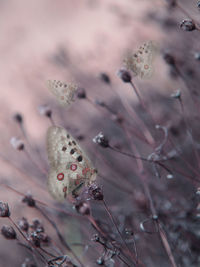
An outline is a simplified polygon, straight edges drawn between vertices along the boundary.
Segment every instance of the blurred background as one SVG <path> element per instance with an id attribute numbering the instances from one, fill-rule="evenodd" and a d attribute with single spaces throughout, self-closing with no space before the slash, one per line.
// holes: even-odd
<path id="1" fill-rule="evenodd" d="M 113 215 L 117 217 L 122 230 L 128 224 L 137 234 L 139 257 L 147 267 L 172 266 L 158 236 L 141 233 L 139 223 L 151 214 L 145 202 L 145 197 L 137 174 L 131 170 L 132 160 L 116 153 L 97 148 L 91 139 L 101 131 L 107 135 L 113 145 L 123 151 L 129 151 L 129 141 L 131 140 L 141 154 L 146 156 L 154 151 L 136 139 L 130 129 L 128 141 L 124 128 L 120 128 L 112 114 L 105 109 L 97 105 L 95 101 L 103 101 L 127 120 L 130 128 L 137 129 L 137 122 L 146 124 L 155 138 L 154 149 L 162 140 L 162 133 L 156 131 L 146 115 L 142 111 L 138 100 L 131 87 L 121 81 L 117 74 L 128 51 L 135 51 L 146 41 L 153 40 L 157 46 L 154 76 L 149 80 L 142 80 L 137 77 L 134 78 L 140 93 L 156 122 L 169 128 L 178 147 L 182 145 L 185 158 L 198 171 L 198 162 L 193 162 L 194 155 L 191 151 L 191 143 L 184 133 L 185 127 L 181 114 L 180 107 L 170 96 L 175 90 L 183 88 L 182 100 L 188 105 L 185 107 L 195 141 L 199 143 L 199 119 L 195 111 L 190 95 L 185 87 L 190 86 L 192 95 L 199 99 L 199 60 L 197 56 L 199 49 L 199 31 L 189 32 L 183 31 L 179 25 L 183 19 L 188 19 L 185 9 L 193 19 L 199 21 L 199 11 L 195 1 L 181 1 L 181 7 L 173 7 L 172 1 L 156 0 L 109 0 L 105 1 L 95 0 L 58 0 L 28 1 L 0 0 L 0 91 L 0 163 L 1 201 L 9 203 L 12 219 L 16 221 L 25 216 L 30 222 L 35 218 L 41 218 L 52 239 L 57 238 L 48 222 L 36 210 L 21 203 L 20 195 L 4 186 L 6 184 L 25 195 L 28 191 L 37 199 L 54 206 L 61 207 L 49 195 L 46 185 L 47 178 L 44 174 L 48 169 L 46 150 L 46 132 L 51 123 L 47 117 L 41 115 L 37 107 L 48 105 L 51 110 L 56 124 L 67 128 L 74 137 L 80 140 L 81 146 L 86 150 L 101 174 L 108 179 L 98 178 L 98 183 L 103 186 L 104 193 Z M 198 185 L 179 172 L 173 180 L 166 180 L 166 172 L 162 181 L 155 178 L 151 166 L 147 166 L 153 196 L 168 234 L 169 242 L 174 250 L 177 266 L 199 266 L 199 233 L 196 229 L 196 218 L 184 224 L 183 219 L 196 208 L 195 191 Z M 88 233 L 83 235 L 80 229 L 80 222 L 49 209 L 48 211 L 55 220 L 70 243 L 79 242 L 89 246 L 87 253 L 82 247 L 74 250 L 83 258 L 84 266 L 95 266 L 101 249 L 97 248 L 95 252 L 90 251 L 90 240 L 94 231 L 88 223 Z M 77 99 L 68 110 L 60 107 L 46 85 L 47 79 L 55 79 L 67 82 L 73 82 L 85 90 L 89 99 Z M 33 260 L 28 251 L 11 240 L 7 240 L 0 235 L 0 266 L 21 266 L 27 257 Z M 162 54 L 167 51 L 174 55 L 185 76 L 185 80 L 181 79 L 167 65 L 163 59 Z M 26 152 L 14 150 L 9 141 L 14 136 L 25 141 Z M 107 216 L 98 203 L 94 204 L 93 212 L 96 217 L 106 221 Z M 18 112 L 23 118 L 23 126 L 13 118 Z M 105 266 L 126 266 L 116 260 L 115 264 L 106 262 Z M 127 193 L 119 187 L 123 184 L 133 192 Z M 177 164 L 181 170 L 185 171 L 184 163 L 177 160 Z M 102 73 L 106 73 L 110 79 L 110 83 L 102 78 Z M 11 223 L 6 219 L 1 218 L 0 225 Z M 61 208 L 73 212 L 70 204 Z M 186 176 L 196 177 L 188 168 Z M 185 235 L 185 239 L 181 240 L 178 235 L 178 230 L 181 235 Z M 179 214 L 179 218 L 174 219 L 174 213 Z M 169 144 L 168 152 L 173 151 Z M 187 232 L 190 227 L 195 231 Z M 141 125 L 140 131 L 145 131 Z M 25 266 L 31 266 L 27 261 Z M 39 165 L 39 170 L 35 165 Z"/>

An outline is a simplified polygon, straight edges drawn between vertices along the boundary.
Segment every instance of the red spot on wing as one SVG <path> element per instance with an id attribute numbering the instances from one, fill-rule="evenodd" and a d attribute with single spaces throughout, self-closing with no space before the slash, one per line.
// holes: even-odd
<path id="1" fill-rule="evenodd" d="M 90 172 L 90 168 L 85 168 L 82 170 L 82 174 L 85 175 L 88 173 L 86 172 Z"/>
<path id="2" fill-rule="evenodd" d="M 71 164 L 70 168 L 73 172 L 74 171 L 77 169 L 77 165 L 75 164 Z"/>
<path id="3" fill-rule="evenodd" d="M 67 190 L 67 186 L 63 187 L 63 191 L 65 194 Z"/>
<path id="4" fill-rule="evenodd" d="M 57 178 L 60 182 L 61 181 L 64 179 L 64 174 L 63 173 L 59 173 L 57 176 Z"/>

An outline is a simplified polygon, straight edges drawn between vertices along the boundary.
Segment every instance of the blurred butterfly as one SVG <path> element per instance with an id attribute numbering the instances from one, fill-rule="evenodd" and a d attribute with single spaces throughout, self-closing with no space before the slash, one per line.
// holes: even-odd
<path id="1" fill-rule="evenodd" d="M 72 83 L 67 84 L 58 80 L 48 80 L 47 83 L 47 85 L 52 94 L 56 97 L 59 103 L 63 106 L 68 107 L 74 100 L 74 95 L 77 89 L 77 86 L 74 84 L 70 84 Z"/>
<path id="2" fill-rule="evenodd" d="M 124 61 L 125 65 L 125 67 L 129 70 L 130 70 L 136 75 L 134 76 L 138 76 L 143 79 L 152 77 L 153 71 L 153 64 L 156 52 L 156 47 L 153 41 L 147 41 L 139 48 L 137 52 L 129 54 Z"/>
<path id="3" fill-rule="evenodd" d="M 96 178 L 97 174 L 97 170 L 93 166 L 91 162 L 84 152 L 77 143 L 77 142 L 64 128 L 56 126 L 52 126 L 48 129 L 47 136 L 47 151 L 50 168 L 48 179 L 48 188 L 53 197 L 58 200 L 63 201 L 68 195 L 77 196 L 82 186 L 91 184 Z"/>

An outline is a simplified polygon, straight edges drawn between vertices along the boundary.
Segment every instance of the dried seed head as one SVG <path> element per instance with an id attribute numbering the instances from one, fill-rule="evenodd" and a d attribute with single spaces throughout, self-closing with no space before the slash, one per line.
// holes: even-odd
<path id="1" fill-rule="evenodd" d="M 39 219 L 33 219 L 32 223 L 33 224 L 29 226 L 38 233 L 44 232 L 44 228 L 43 225 Z"/>
<path id="2" fill-rule="evenodd" d="M 103 200 L 104 198 L 103 191 L 102 193 L 102 188 L 101 188 L 95 184 L 92 184 L 88 189 L 88 193 L 90 198 L 94 200 Z"/>
<path id="3" fill-rule="evenodd" d="M 101 241 L 100 240 L 100 238 L 98 234 L 94 234 L 92 239 L 90 240 L 97 242 Z"/>
<path id="4" fill-rule="evenodd" d="M 38 107 L 38 112 L 39 110 L 40 115 L 45 116 L 49 118 L 51 118 L 52 114 L 52 112 L 51 108 L 47 105 L 43 105 Z"/>
<path id="5" fill-rule="evenodd" d="M 107 136 L 106 138 L 102 132 L 101 131 L 98 135 L 93 138 L 93 142 L 101 146 L 102 147 L 106 148 L 109 147 L 109 142 L 107 138 Z"/>
<path id="6" fill-rule="evenodd" d="M 14 114 L 13 118 L 17 123 L 22 124 L 23 122 L 23 118 L 21 114 L 19 113 L 15 113 L 17 114 Z"/>
<path id="7" fill-rule="evenodd" d="M 87 98 L 86 92 L 84 88 L 78 88 L 77 92 L 77 96 L 79 99 L 83 99 Z"/>
<path id="8" fill-rule="evenodd" d="M 187 19 L 183 20 L 180 24 L 180 28 L 184 30 L 185 31 L 192 31 L 196 29 L 195 23 L 190 19 Z"/>
<path id="9" fill-rule="evenodd" d="M 30 236 L 30 240 L 33 244 L 35 247 L 40 247 L 41 243 L 41 241 L 40 237 L 37 232 L 32 232 Z"/>
<path id="10" fill-rule="evenodd" d="M 89 203 L 84 202 L 80 202 L 75 205 L 75 210 L 76 208 L 77 212 L 83 215 L 89 215 L 90 213 L 90 208 L 88 204 Z"/>
<path id="11" fill-rule="evenodd" d="M 111 82 L 110 77 L 105 73 L 100 73 L 100 76 L 99 76 L 101 80 L 107 84 L 110 84 Z"/>
<path id="12" fill-rule="evenodd" d="M 22 200 L 22 202 L 26 203 L 29 207 L 35 207 L 36 205 L 35 201 L 32 196 L 31 194 L 26 194 L 26 195 Z"/>
<path id="13" fill-rule="evenodd" d="M 45 233 L 39 233 L 40 237 L 42 243 L 46 245 L 46 246 L 50 244 L 51 240 L 49 236 Z"/>
<path id="14" fill-rule="evenodd" d="M 24 142 L 20 139 L 17 138 L 17 137 L 13 137 L 10 139 L 10 143 L 14 149 L 19 150 L 19 151 L 24 150 Z"/>
<path id="15" fill-rule="evenodd" d="M 125 69 L 120 69 L 117 74 L 118 76 L 122 81 L 126 83 L 130 83 L 132 81 L 132 77 L 129 71 Z"/>
<path id="16" fill-rule="evenodd" d="M 23 217 L 22 219 L 18 221 L 18 225 L 21 230 L 27 232 L 29 228 L 29 224 L 26 218 Z"/>
<path id="17" fill-rule="evenodd" d="M 0 203 L 0 217 L 9 217 L 10 215 L 9 207 L 7 203 L 1 202 Z"/>
<path id="18" fill-rule="evenodd" d="M 7 239 L 16 239 L 16 235 L 17 236 L 15 231 L 13 227 L 11 226 L 4 225 L 3 227 L 2 225 L 1 231 L 2 235 Z"/>

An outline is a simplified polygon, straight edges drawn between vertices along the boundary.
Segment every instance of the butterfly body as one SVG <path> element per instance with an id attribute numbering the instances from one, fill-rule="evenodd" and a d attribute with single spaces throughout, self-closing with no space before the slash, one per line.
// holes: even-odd
<path id="1" fill-rule="evenodd" d="M 139 48 L 137 52 L 129 54 L 125 60 L 124 61 L 125 65 L 127 69 L 132 71 L 136 76 L 138 76 L 143 79 L 152 77 L 153 71 L 153 63 L 155 56 L 156 49 L 155 44 L 151 41 L 149 41 L 145 43 Z"/>
<path id="2" fill-rule="evenodd" d="M 59 103 L 63 106 L 68 107 L 74 100 L 74 95 L 77 89 L 77 86 L 73 84 L 67 84 L 58 80 L 48 80 L 47 83 L 47 85 L 50 91 L 57 99 Z"/>
<path id="3" fill-rule="evenodd" d="M 82 186 L 89 184 L 96 179 L 97 172 L 89 159 L 77 143 L 77 141 L 63 128 L 56 126 L 52 126 L 48 129 L 47 136 L 47 152 L 50 165 L 50 169 L 48 179 L 48 187 L 50 192 L 56 199 L 60 200 L 64 200 L 67 195 L 76 195 Z"/>

